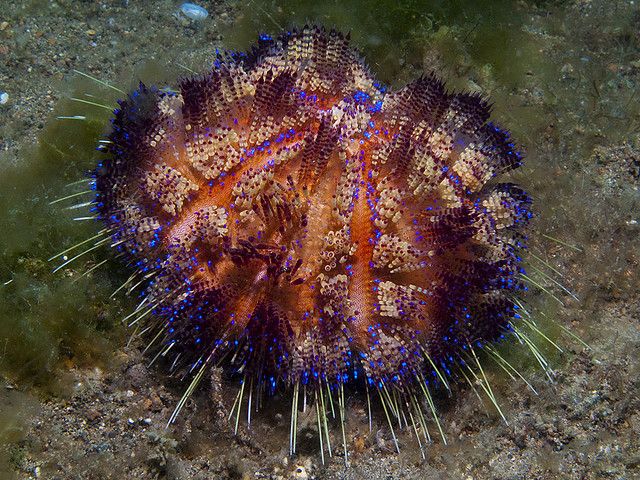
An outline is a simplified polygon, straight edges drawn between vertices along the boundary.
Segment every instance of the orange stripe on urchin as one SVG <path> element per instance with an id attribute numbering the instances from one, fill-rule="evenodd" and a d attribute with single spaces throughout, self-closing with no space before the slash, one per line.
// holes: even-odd
<path id="1" fill-rule="evenodd" d="M 182 360 L 176 364 L 195 371 L 222 359 L 258 392 L 293 386 L 296 416 L 299 384 L 335 389 L 357 377 L 390 401 L 390 388 L 409 397 L 416 418 L 424 418 L 412 392 L 423 392 L 432 406 L 427 384 L 446 380 L 450 367 L 476 356 L 471 347 L 493 341 L 509 329 L 516 307 L 522 232 L 530 216 L 528 196 L 517 186 L 493 180 L 522 163 L 506 132 L 488 122 L 490 107 L 477 95 L 448 93 L 439 79 L 426 75 L 397 91 L 385 91 L 341 34 L 318 27 L 285 33 L 277 41 L 264 36 L 249 55 L 219 55 L 211 72 L 181 81 L 176 92 L 140 86 L 116 111 L 104 161 L 95 171 L 99 217 L 113 233 L 113 241 L 148 278 L 143 309 L 161 320 L 156 340 Z"/>

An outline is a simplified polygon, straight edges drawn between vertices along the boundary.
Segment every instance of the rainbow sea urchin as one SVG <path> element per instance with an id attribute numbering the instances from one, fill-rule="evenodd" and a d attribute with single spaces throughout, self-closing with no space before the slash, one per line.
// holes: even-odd
<path id="1" fill-rule="evenodd" d="M 105 158 L 94 172 L 97 214 L 115 248 L 125 256 L 145 286 L 141 305 L 129 316 L 135 324 L 152 317 L 147 326 L 159 354 L 173 359 L 171 367 L 194 375 L 186 399 L 210 366 L 220 363 L 242 378 L 242 386 L 233 409 L 239 414 L 244 396 L 271 394 L 277 389 L 292 390 L 291 453 L 296 449 L 297 414 L 302 386 L 315 396 L 321 450 L 332 452 L 325 411 L 337 401 L 340 422 L 344 428 L 344 385 L 351 382 L 378 393 L 393 432 L 394 417 L 427 439 L 426 411 L 430 411 L 440 429 L 430 391 L 439 383 L 447 387 L 451 376 L 472 377 L 482 370 L 475 350 L 513 330 L 522 286 L 520 259 L 524 228 L 530 216 L 530 199 L 516 184 L 495 182 L 495 178 L 521 165 L 522 159 L 506 132 L 488 121 L 491 107 L 476 94 L 449 94 L 439 79 L 426 75 L 395 92 L 376 82 L 345 36 L 334 31 L 306 27 L 274 39 L 264 35 L 249 54 L 219 54 L 210 73 L 181 80 L 176 92 L 142 86 L 119 104 L 108 140 L 103 142 Z M 477 380 L 495 404 L 489 385 Z M 511 366 L 499 356 L 503 369 Z"/>

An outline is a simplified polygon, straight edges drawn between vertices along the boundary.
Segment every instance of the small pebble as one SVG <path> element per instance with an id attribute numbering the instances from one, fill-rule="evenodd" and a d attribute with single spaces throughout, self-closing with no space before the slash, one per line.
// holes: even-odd
<path id="1" fill-rule="evenodd" d="M 0 92 L 0 104 L 4 105 L 5 104 L 7 103 L 9 99 L 9 95 L 7 92 L 1 91 Z"/>
<path id="2" fill-rule="evenodd" d="M 185 2 L 180 6 L 180 10 L 183 15 L 190 19 L 194 21 L 201 21 L 208 17 L 208 11 L 204 8 L 200 6 L 193 3 Z"/>
<path id="3" fill-rule="evenodd" d="M 4 22 L 0 23 L 0 31 L 4 31 L 9 25 L 10 24 L 6 21 L 2 21 Z"/>
<path id="4" fill-rule="evenodd" d="M 93 422 L 99 419 L 100 418 L 100 414 L 97 410 L 93 409 L 89 409 L 86 414 L 87 418 L 90 422 Z"/>
<path id="5" fill-rule="evenodd" d="M 292 476 L 296 479 L 299 480 L 307 480 L 309 476 L 304 466 L 298 465 L 295 469 Z"/>

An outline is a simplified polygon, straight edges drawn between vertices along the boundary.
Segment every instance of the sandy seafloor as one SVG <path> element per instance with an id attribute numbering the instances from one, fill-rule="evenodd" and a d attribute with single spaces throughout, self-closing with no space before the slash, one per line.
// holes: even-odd
<path id="1" fill-rule="evenodd" d="M 636 2 L 582 1 L 447 3 L 443 2 L 325 2 L 251 2 L 246 5 L 202 1 L 210 16 L 198 24 L 176 15 L 178 2 L 44 1 L 3 2 L 0 11 L 0 89 L 10 94 L 0 110 L 0 478 L 91 479 L 327 478 L 366 479 L 640 479 L 639 299 L 640 215 L 640 12 Z M 432 424 L 433 443 L 426 447 L 423 461 L 411 433 L 400 433 L 401 454 L 394 453 L 386 423 L 378 410 L 369 433 L 362 394 L 354 390 L 348 394 L 350 466 L 346 469 L 336 436 L 334 457 L 320 464 L 314 419 L 302 418 L 298 456 L 288 458 L 288 394 L 268 399 L 248 429 L 243 421 L 236 437 L 226 417 L 238 384 L 215 375 L 193 397 L 173 427 L 164 426 L 185 385 L 167 376 L 162 364 L 148 368 L 142 339 L 130 341 L 121 322 L 136 300 L 109 295 L 127 276 L 114 260 L 81 276 L 110 254 L 97 252 L 54 274 L 49 257 L 87 237 L 98 227 L 70 220 L 75 212 L 48 203 L 73 191 L 61 186 L 79 179 L 94 163 L 92 148 L 109 113 L 67 100 L 72 96 L 113 105 L 114 92 L 74 74 L 74 68 L 128 90 L 139 79 L 162 82 L 188 72 L 176 64 L 203 72 L 215 48 L 244 46 L 262 28 L 269 31 L 308 19 L 348 29 L 372 68 L 386 83 L 401 85 L 424 69 L 437 71 L 454 87 L 483 92 L 495 102 L 495 119 L 512 130 L 527 152 L 527 166 L 516 178 L 534 197 L 538 217 L 531 228 L 531 252 L 547 264 L 533 262 L 529 272 L 548 293 L 533 288 L 527 301 L 563 352 L 556 353 L 538 337 L 557 374 L 551 383 L 533 360 L 510 353 L 539 395 L 492 366 L 486 368 L 508 424 L 468 386 L 459 385 L 451 398 L 442 393 L 436 398 L 448 443 L 444 445 Z M 55 120 L 55 116 L 85 113 L 92 122 Z M 591 350 L 559 331 L 562 324 L 591 346 Z M 575 294 L 574 299 L 549 276 Z"/>

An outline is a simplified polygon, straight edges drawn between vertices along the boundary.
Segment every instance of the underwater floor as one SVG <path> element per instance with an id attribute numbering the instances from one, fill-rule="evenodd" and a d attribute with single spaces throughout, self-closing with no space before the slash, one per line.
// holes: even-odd
<path id="1" fill-rule="evenodd" d="M 625 479 L 640 478 L 640 100 L 640 9 L 634 1 L 378 1 L 299 1 L 199 2 L 209 12 L 207 18 L 189 18 L 175 1 L 30 1 L 5 4 L 0 17 L 0 456 L 0 477 L 23 479 L 207 479 L 211 478 L 332 479 Z M 189 401 L 173 426 L 165 427 L 186 386 L 161 364 L 150 366 L 143 339 L 133 337 L 123 321 L 139 301 L 134 294 L 115 293 L 129 275 L 108 252 L 95 249 L 59 271 L 60 252 L 97 233 L 95 222 L 73 220 L 84 213 L 56 200 L 80 192 L 77 182 L 95 165 L 97 140 L 105 133 L 115 100 L 142 81 L 161 86 L 208 68 L 216 49 L 247 49 L 261 32 L 273 33 L 314 22 L 348 32 L 376 77 L 394 89 L 426 71 L 435 71 L 453 89 L 481 93 L 493 101 L 493 118 L 508 128 L 526 153 L 525 167 L 514 178 L 532 195 L 536 217 L 529 232 L 528 271 L 532 282 L 526 301 L 544 333 L 536 341 L 555 374 L 549 375 L 516 345 L 500 345 L 502 353 L 530 384 L 487 362 L 486 374 L 507 421 L 470 384 L 455 384 L 451 396 L 439 391 L 434 399 L 448 444 L 440 440 L 434 423 L 424 460 L 412 432 L 398 432 L 401 453 L 397 454 L 379 404 L 370 429 L 366 398 L 356 389 L 347 393 L 349 468 L 339 453 L 321 463 L 315 418 L 311 409 L 299 418 L 298 455 L 289 458 L 290 394 L 267 398 L 249 428 L 241 420 L 237 436 L 228 415 L 237 393 L 237 381 L 214 369 Z"/>

